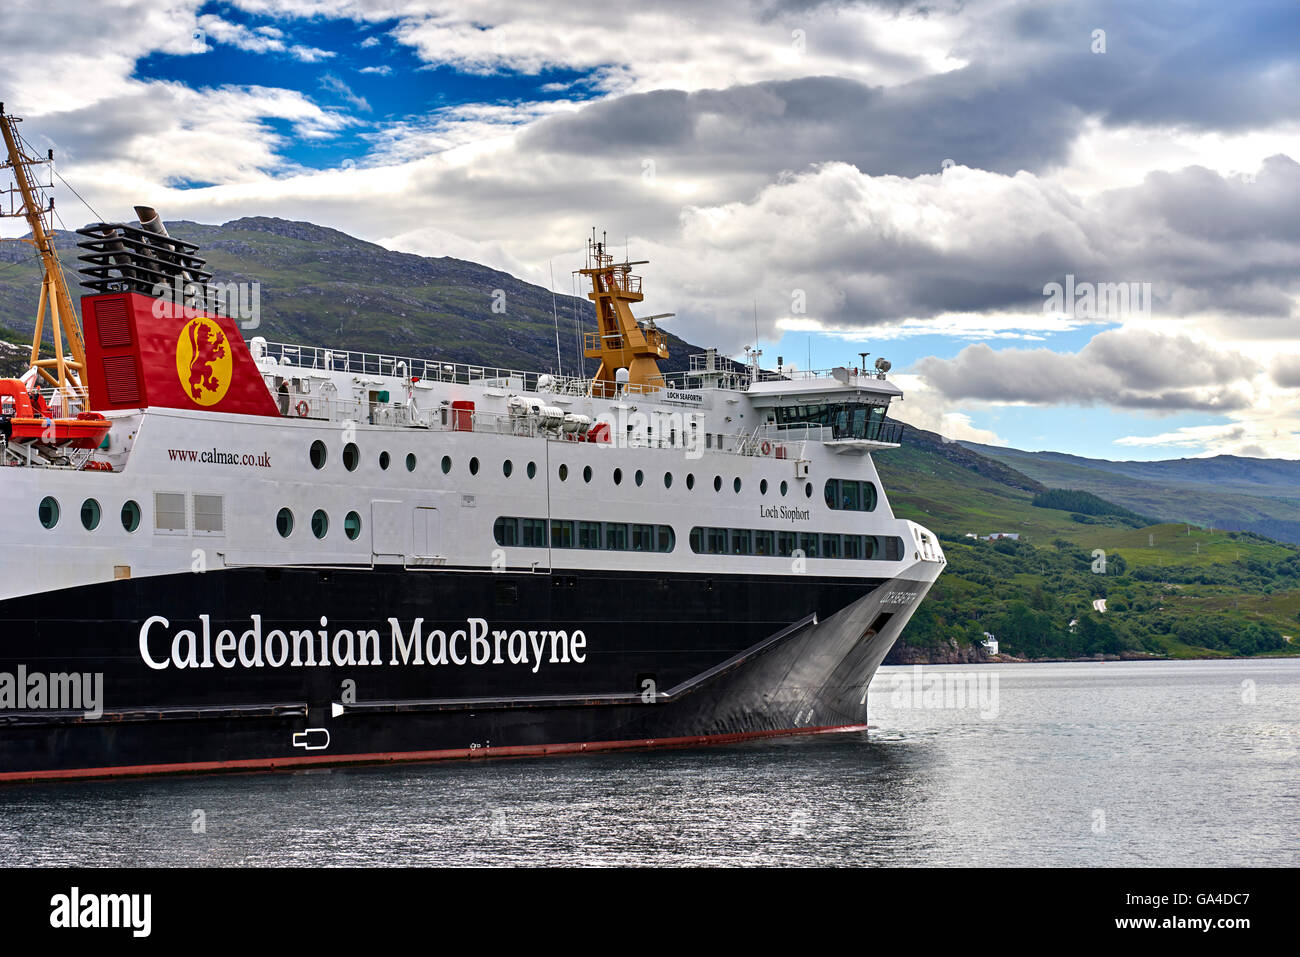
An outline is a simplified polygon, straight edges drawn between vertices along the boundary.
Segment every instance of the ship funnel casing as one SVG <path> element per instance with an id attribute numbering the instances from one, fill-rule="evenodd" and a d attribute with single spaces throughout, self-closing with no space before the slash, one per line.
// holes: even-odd
<path id="1" fill-rule="evenodd" d="M 142 229 L 166 237 L 168 234 L 159 214 L 153 207 L 138 205 L 133 208 Z"/>

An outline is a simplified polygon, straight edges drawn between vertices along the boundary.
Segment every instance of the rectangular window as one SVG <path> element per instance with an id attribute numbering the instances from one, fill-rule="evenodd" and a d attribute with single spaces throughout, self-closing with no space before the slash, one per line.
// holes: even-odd
<path id="1" fill-rule="evenodd" d="M 761 556 L 770 556 L 774 554 L 774 546 L 775 532 L 768 530 L 758 530 L 754 532 L 754 554 Z"/>
<path id="2" fill-rule="evenodd" d="M 528 547 L 539 547 L 543 548 L 547 546 L 546 520 L 542 519 L 523 519 L 523 546 Z"/>
<path id="3" fill-rule="evenodd" d="M 551 520 L 551 531 L 553 548 L 574 548 L 574 529 L 573 522 L 568 520 Z"/>
<path id="4" fill-rule="evenodd" d="M 218 533 L 224 533 L 223 512 L 223 499 L 222 495 L 206 494 L 194 494 L 193 498 L 194 514 L 194 532 Z"/>
<path id="5" fill-rule="evenodd" d="M 186 497 L 183 493 L 155 492 L 155 528 L 157 532 L 184 533 L 188 530 L 186 518 Z"/>
<path id="6" fill-rule="evenodd" d="M 689 535 L 689 543 L 693 552 L 698 554 L 702 552 L 704 547 L 703 542 L 703 530 L 698 527 L 693 527 Z"/>
<path id="7" fill-rule="evenodd" d="M 628 526 L 623 523 L 604 523 L 606 550 L 628 550 Z"/>
<path id="8" fill-rule="evenodd" d="M 844 510 L 861 510 L 860 483 L 855 481 L 844 481 L 842 484 L 842 498 Z"/>
<path id="9" fill-rule="evenodd" d="M 578 521 L 577 526 L 577 547 L 581 549 L 598 549 L 602 548 L 601 522 Z"/>
<path id="10" fill-rule="evenodd" d="M 843 557 L 847 559 L 861 559 L 861 536 L 855 535 L 843 535 Z"/>
<path id="11" fill-rule="evenodd" d="M 885 556 L 886 560 L 899 561 L 903 559 L 903 539 L 896 537 L 889 537 L 885 539 Z"/>
<path id="12" fill-rule="evenodd" d="M 731 544 L 731 554 L 736 555 L 749 555 L 751 552 L 751 531 L 742 529 L 733 529 L 730 534 Z"/>
<path id="13" fill-rule="evenodd" d="M 727 554 L 727 529 L 711 528 L 707 530 L 708 538 L 708 554 Z"/>
<path id="14" fill-rule="evenodd" d="M 793 532 L 782 531 L 777 533 L 778 554 L 783 557 L 790 557 L 798 546 L 797 541 L 797 534 Z"/>
<path id="15" fill-rule="evenodd" d="M 653 526 L 633 524 L 630 530 L 630 540 L 631 550 L 638 552 L 652 550 L 653 534 Z"/>
<path id="16" fill-rule="evenodd" d="M 802 533 L 800 537 L 800 547 L 807 558 L 818 557 L 819 535 L 815 533 Z"/>
<path id="17" fill-rule="evenodd" d="M 822 557 L 827 558 L 840 558 L 840 536 L 837 534 L 822 534 L 821 539 Z"/>

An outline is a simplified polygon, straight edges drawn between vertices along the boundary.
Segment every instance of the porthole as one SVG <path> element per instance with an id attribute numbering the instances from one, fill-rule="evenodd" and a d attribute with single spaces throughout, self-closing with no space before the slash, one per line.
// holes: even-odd
<path id="1" fill-rule="evenodd" d="M 664 472 L 664 484 L 665 488 L 671 488 L 673 481 L 673 477 L 671 472 Z"/>
<path id="2" fill-rule="evenodd" d="M 805 483 L 805 494 L 807 498 L 812 498 L 813 488 L 812 483 Z"/>
<path id="3" fill-rule="evenodd" d="M 469 470 L 471 475 L 477 475 L 479 468 L 479 461 L 477 457 L 472 457 L 469 464 Z"/>
<path id="4" fill-rule="evenodd" d="M 505 460 L 502 467 L 503 475 L 507 478 L 511 476 L 513 469 L 513 463 L 509 460 Z"/>
<path id="5" fill-rule="evenodd" d="M 313 514 L 311 520 L 311 527 L 313 535 L 318 539 L 323 539 L 327 533 L 329 525 L 328 517 L 325 511 L 318 509 Z"/>
<path id="6" fill-rule="evenodd" d="M 562 482 L 567 480 L 568 474 L 568 469 L 567 464 L 561 464 L 558 468 L 558 477 Z"/>
<path id="7" fill-rule="evenodd" d="M 359 463 L 359 449 L 355 443 L 349 443 L 345 445 L 343 452 L 343 461 L 345 468 L 349 471 L 354 471 L 357 467 Z"/>
<path id="8" fill-rule="evenodd" d="M 621 468 L 615 468 L 613 474 L 613 481 L 615 485 L 620 485 L 622 481 L 623 475 Z"/>
<path id="9" fill-rule="evenodd" d="M 323 441 L 319 440 L 315 440 L 311 445 L 309 455 L 311 463 L 315 469 L 319 470 L 323 468 L 327 460 L 327 449 Z"/>
<path id="10" fill-rule="evenodd" d="M 585 466 L 583 472 L 583 478 L 585 483 L 590 483 L 592 476 L 592 470 L 590 466 Z"/>
<path id="11" fill-rule="evenodd" d="M 760 495 L 766 495 L 768 491 L 768 481 L 764 479 L 760 481 Z"/>
<path id="12" fill-rule="evenodd" d="M 382 470 L 388 470 L 391 461 L 389 451 L 382 451 L 379 456 L 379 465 Z"/>
<path id="13" fill-rule="evenodd" d="M 121 512 L 121 520 L 123 528 L 128 532 L 133 532 L 137 530 L 140 524 L 142 515 L 141 509 L 138 503 L 132 500 L 128 500 L 123 506 Z"/>
<path id="14" fill-rule="evenodd" d="M 413 453 L 408 453 L 405 459 L 405 466 L 408 472 L 414 472 L 417 464 L 417 456 Z"/>
<path id="15" fill-rule="evenodd" d="M 349 540 L 356 540 L 360 534 L 361 528 L 361 516 L 355 511 L 349 511 L 345 517 L 344 524 L 344 533 Z"/>
<path id="16" fill-rule="evenodd" d="M 450 456 L 444 455 L 441 460 L 440 466 L 443 473 L 448 474 L 452 467 L 452 460 Z"/>
<path id="17" fill-rule="evenodd" d="M 288 538 L 292 533 L 294 526 L 294 517 L 292 512 L 289 508 L 285 507 L 279 510 L 276 520 L 276 527 L 278 532 L 282 538 Z"/>
<path id="18" fill-rule="evenodd" d="M 95 530 L 100 522 L 102 515 L 99 503 L 93 499 L 88 499 L 83 502 L 81 509 L 81 519 L 83 526 L 86 530 Z"/>
<path id="19" fill-rule="evenodd" d="M 38 514 L 41 524 L 47 529 L 52 529 L 57 525 L 60 515 L 60 508 L 57 501 L 52 497 L 47 496 L 41 502 L 38 509 Z"/>
<path id="20" fill-rule="evenodd" d="M 780 485 L 780 493 L 782 497 L 786 496 L 788 491 L 788 482 L 783 480 Z"/>
<path id="21" fill-rule="evenodd" d="M 714 482 L 714 486 L 715 492 L 720 492 L 722 485 L 722 480 L 720 476 L 715 476 Z"/>
<path id="22" fill-rule="evenodd" d="M 733 488 L 735 493 L 739 494 L 741 490 L 742 486 L 742 481 L 740 477 L 736 477 L 733 482 Z"/>
<path id="23" fill-rule="evenodd" d="M 644 474 L 642 470 L 637 470 L 634 477 L 635 483 L 638 487 L 642 486 L 644 481 Z"/>
<path id="24" fill-rule="evenodd" d="M 694 488 L 695 481 L 693 473 L 688 473 L 686 480 L 686 485 L 689 491 Z"/>
<path id="25" fill-rule="evenodd" d="M 535 462 L 530 461 L 527 466 L 526 473 L 528 478 L 531 479 L 535 478 L 537 469 Z"/>

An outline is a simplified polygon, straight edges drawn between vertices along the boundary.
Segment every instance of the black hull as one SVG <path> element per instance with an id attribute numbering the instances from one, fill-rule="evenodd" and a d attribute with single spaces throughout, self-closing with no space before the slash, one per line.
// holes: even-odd
<path id="1" fill-rule="evenodd" d="M 348 570 L 250 569 L 119 581 L 0 602 L 0 673 L 102 675 L 101 716 L 24 699 L 0 708 L 0 780 L 271 768 L 696 744 L 866 725 L 865 687 L 930 583 L 907 580 L 854 580 L 805 576 L 652 576 L 602 571 L 531 574 L 384 567 Z M 218 635 L 252 633 L 249 650 L 273 631 L 319 630 L 326 617 L 326 653 L 332 653 L 338 630 L 379 632 L 371 663 L 234 664 L 229 646 L 213 661 Z M 496 641 L 496 632 L 546 634 L 548 628 L 574 636 L 570 659 L 554 646 L 516 664 L 510 639 Z M 406 642 L 420 618 L 424 634 L 468 632 L 448 645 L 428 637 L 428 660 L 417 664 L 392 638 L 391 618 Z M 471 648 L 472 619 L 487 622 L 487 638 Z M 181 629 L 195 633 L 194 645 L 180 641 L 177 661 L 168 658 Z M 141 650 L 141 626 L 157 617 Z M 320 647 L 300 637 L 302 656 Z M 267 638 L 268 659 L 284 647 Z M 490 660 L 470 659 L 486 646 Z"/>

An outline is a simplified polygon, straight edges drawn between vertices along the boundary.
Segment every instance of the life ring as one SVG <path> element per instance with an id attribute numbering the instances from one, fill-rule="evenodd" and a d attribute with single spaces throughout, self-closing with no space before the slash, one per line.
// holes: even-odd
<path id="1" fill-rule="evenodd" d="M 767 456 L 771 454 L 772 448 L 771 441 L 764 439 L 761 444 L 760 449 L 762 455 Z"/>
<path id="2" fill-rule="evenodd" d="M 304 400 L 300 400 L 295 407 L 298 417 L 306 417 L 310 411 L 308 403 Z"/>

